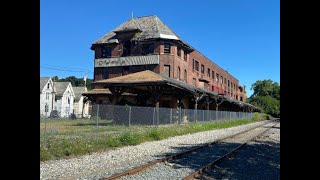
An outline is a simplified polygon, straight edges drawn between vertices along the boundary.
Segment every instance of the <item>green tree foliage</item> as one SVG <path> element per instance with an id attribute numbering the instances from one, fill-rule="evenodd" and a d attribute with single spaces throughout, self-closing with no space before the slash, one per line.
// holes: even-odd
<path id="1" fill-rule="evenodd" d="M 79 86 L 84 86 L 85 84 L 84 79 L 82 78 L 78 78 L 74 76 L 70 76 L 65 78 L 58 79 L 60 78 L 58 76 L 54 76 L 53 79 L 53 81 L 58 82 L 63 82 L 67 81 L 71 82 L 72 86 L 78 87 Z M 93 81 L 93 79 L 91 79 L 87 78 L 86 81 L 86 86 L 88 90 L 89 90 L 93 89 L 91 84 Z"/>
<path id="2" fill-rule="evenodd" d="M 273 82 L 273 81 L 269 79 L 270 80 L 259 80 L 252 84 L 251 90 L 254 90 L 254 92 L 250 98 L 249 97 L 248 102 L 263 109 L 264 112 L 273 116 L 280 116 L 280 86 L 277 82 Z"/>

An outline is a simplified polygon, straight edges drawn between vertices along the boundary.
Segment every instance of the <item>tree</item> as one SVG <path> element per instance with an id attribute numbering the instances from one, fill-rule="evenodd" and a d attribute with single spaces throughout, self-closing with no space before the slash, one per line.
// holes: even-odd
<path id="1" fill-rule="evenodd" d="M 280 116 L 280 86 L 277 82 L 273 82 L 273 81 L 269 79 L 267 80 L 259 80 L 254 83 L 253 82 L 251 89 L 255 91 L 254 92 L 250 98 L 249 97 L 248 102 L 263 109 L 264 112 L 273 116 Z"/>
<path id="2" fill-rule="evenodd" d="M 80 86 L 84 86 L 85 84 L 84 79 L 82 78 L 78 78 L 74 76 L 70 76 L 65 78 L 58 79 L 60 78 L 58 76 L 54 76 L 53 79 L 56 82 L 64 82 L 66 81 L 71 82 L 72 86 L 76 87 Z M 93 89 L 91 84 L 93 81 L 93 79 L 91 79 L 87 78 L 86 81 L 86 86 L 88 90 L 89 90 Z"/>

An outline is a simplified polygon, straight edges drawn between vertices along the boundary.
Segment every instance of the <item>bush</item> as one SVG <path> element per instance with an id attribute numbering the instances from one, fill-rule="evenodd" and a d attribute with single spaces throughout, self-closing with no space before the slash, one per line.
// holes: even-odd
<path id="1" fill-rule="evenodd" d="M 56 110 L 52 110 L 50 114 L 50 118 L 59 118 L 60 117 L 58 111 Z"/>

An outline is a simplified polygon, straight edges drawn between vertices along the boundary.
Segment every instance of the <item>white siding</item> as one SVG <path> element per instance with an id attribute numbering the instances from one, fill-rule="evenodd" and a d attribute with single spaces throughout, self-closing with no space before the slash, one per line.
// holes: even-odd
<path id="1" fill-rule="evenodd" d="M 43 89 L 40 93 L 40 116 L 42 116 L 49 117 L 52 110 L 52 104 L 54 99 L 53 88 L 53 84 L 51 79 L 49 79 L 49 80 Z M 45 108 L 46 104 L 48 107 L 48 112 L 45 112 Z M 48 85 L 49 83 L 49 88 L 48 88 L 47 84 Z"/>

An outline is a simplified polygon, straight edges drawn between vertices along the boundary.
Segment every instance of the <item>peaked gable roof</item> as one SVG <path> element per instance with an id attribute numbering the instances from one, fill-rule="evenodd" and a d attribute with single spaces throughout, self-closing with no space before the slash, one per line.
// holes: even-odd
<path id="1" fill-rule="evenodd" d="M 71 82 L 54 82 L 55 91 L 57 96 L 62 96 L 63 94 L 66 90 L 69 84 L 71 85 Z"/>
<path id="2" fill-rule="evenodd" d="M 49 77 L 40 77 L 40 92 L 42 92 L 42 91 L 51 78 Z"/>
<path id="3" fill-rule="evenodd" d="M 79 101 L 82 95 L 82 93 L 87 92 L 87 88 L 84 86 L 80 87 L 73 87 L 73 89 L 75 96 L 75 100 L 78 101 Z"/>
<path id="4" fill-rule="evenodd" d="M 166 25 L 156 16 L 155 15 L 153 16 L 146 16 L 134 18 L 131 18 L 122 24 L 112 31 L 108 33 L 93 43 L 93 45 L 97 44 L 110 43 L 118 42 L 118 38 L 117 33 L 121 32 L 132 31 L 137 31 L 137 32 L 133 38 L 133 40 L 157 39 L 159 38 L 162 39 L 169 39 L 181 41 L 183 43 L 188 47 L 193 50 L 193 48 L 188 44 L 184 41 Z"/>

